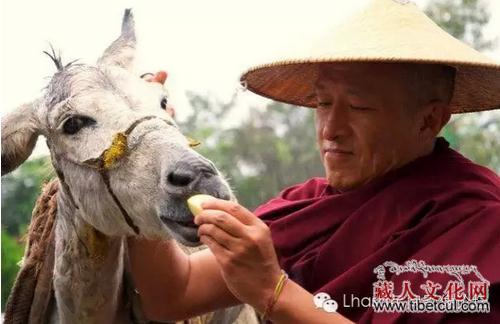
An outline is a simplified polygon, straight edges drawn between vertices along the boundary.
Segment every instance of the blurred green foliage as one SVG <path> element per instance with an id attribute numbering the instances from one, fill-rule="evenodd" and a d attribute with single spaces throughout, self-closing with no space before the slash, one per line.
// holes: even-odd
<path id="1" fill-rule="evenodd" d="M 14 281 L 19 268 L 17 264 L 21 259 L 23 255 L 24 251 L 23 247 L 13 236 L 3 229 L 1 231 L 1 290 L 1 294 L 2 312 L 11 288 Z"/>
<path id="2" fill-rule="evenodd" d="M 496 171 L 500 171 L 500 114 L 498 111 L 480 112 L 453 116 L 451 120 L 441 133 L 450 143 L 452 147 L 479 164 L 487 166 Z M 455 37 L 462 40 L 478 50 L 488 50 L 497 45 L 498 39 L 487 39 L 482 32 L 484 26 L 491 19 L 487 1 L 481 0 L 431 0 L 425 10 L 426 14 L 436 23 Z"/>
<path id="3" fill-rule="evenodd" d="M 425 9 L 425 13 L 442 28 L 455 37 L 463 41 L 479 51 L 490 49 L 496 45 L 497 39 L 487 39 L 483 33 L 483 29 L 490 19 L 490 14 L 488 5 L 488 1 L 482 0 L 431 0 Z"/>
<path id="4" fill-rule="evenodd" d="M 248 117 L 241 124 L 224 127 L 220 126 L 229 124 L 232 114 L 237 113 L 238 105 L 234 99 L 226 103 L 190 92 L 188 96 L 193 112 L 185 120 L 178 123 L 185 134 L 202 141 L 198 151 L 213 161 L 227 176 L 240 202 L 245 206 L 252 209 L 274 196 L 281 190 L 290 185 L 301 182 L 310 177 L 323 175 L 323 168 L 316 148 L 313 110 L 272 102 L 265 107 L 251 108 Z M 47 157 L 27 161 L 17 170 L 2 178 L 2 309 L 18 269 L 17 263 L 23 254 L 23 248 L 19 241 L 31 216 L 31 212 L 43 182 L 54 176 Z M 487 112 L 455 116 L 442 132 L 452 146 L 474 161 L 498 171 L 500 170 L 500 113 Z M 426 11 L 436 22 L 455 36 L 482 50 L 489 48 L 496 42 L 483 38 L 482 28 L 489 20 L 489 14 L 482 0 L 431 0 Z"/>
<path id="5" fill-rule="evenodd" d="M 12 235 L 17 236 L 23 233 L 25 228 L 31 217 L 31 213 L 35 202 L 40 192 L 42 183 L 54 177 L 54 174 L 48 157 L 44 157 L 27 161 L 19 168 L 6 176 L 2 177 L 1 185 L 1 194 L 2 204 L 1 208 L 2 220 L 2 228 Z"/>
<path id="6" fill-rule="evenodd" d="M 301 182 L 310 177 L 323 175 L 323 169 L 315 143 L 314 115 L 311 109 L 295 107 L 275 102 L 270 103 L 267 107 L 257 108 L 251 108 L 248 117 L 241 124 L 228 128 L 216 127 L 224 118 L 228 118 L 232 110 L 237 108 L 234 101 L 226 104 L 217 104 L 204 97 L 191 93 L 188 96 L 194 111 L 186 121 L 178 123 L 182 130 L 191 137 L 202 141 L 202 145 L 197 150 L 202 154 L 213 161 L 230 181 L 240 202 L 248 208 L 253 209 L 289 185 Z"/>
<path id="7" fill-rule="evenodd" d="M 1 291 L 2 311 L 19 268 L 17 264 L 21 259 L 24 253 L 24 242 L 21 240 L 25 233 L 31 217 L 31 213 L 43 183 L 55 176 L 48 157 L 44 157 L 25 162 L 21 167 L 6 176 L 2 177 L 1 186 L 1 213 L 2 217 L 1 222 L 2 227 L 1 232 L 1 279 L 2 287 Z"/>

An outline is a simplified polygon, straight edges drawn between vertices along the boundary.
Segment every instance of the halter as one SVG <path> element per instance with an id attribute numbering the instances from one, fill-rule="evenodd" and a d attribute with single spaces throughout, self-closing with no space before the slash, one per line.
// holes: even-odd
<path id="1" fill-rule="evenodd" d="M 128 148 L 128 137 L 137 126 L 143 122 L 156 118 L 160 119 L 171 126 L 170 122 L 162 118 L 155 116 L 146 116 L 135 121 L 123 132 L 119 132 L 114 135 L 111 145 L 103 151 L 99 157 L 90 159 L 80 162 L 65 158 L 67 160 L 75 164 L 95 169 L 99 172 L 108 192 L 121 212 L 124 219 L 129 227 L 133 230 L 136 235 L 139 235 L 140 231 L 137 225 L 135 225 L 132 219 L 112 189 L 110 182 L 109 170 L 113 168 L 117 163 L 120 160 L 127 155 L 130 151 Z M 74 200 L 68 185 L 66 184 L 63 173 L 56 167 L 56 171 L 63 185 L 68 192 L 71 200 L 78 210 L 79 209 Z M 200 144 L 200 142 L 187 137 L 190 148 Z"/>

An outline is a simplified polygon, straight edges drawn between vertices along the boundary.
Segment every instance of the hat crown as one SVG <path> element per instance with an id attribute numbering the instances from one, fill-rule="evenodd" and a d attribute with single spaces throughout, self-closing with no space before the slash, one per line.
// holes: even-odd
<path id="1" fill-rule="evenodd" d="M 334 55 L 356 56 L 361 53 L 363 57 L 376 59 L 385 58 L 389 60 L 406 61 L 446 61 L 450 59 L 450 54 L 442 50 L 442 47 L 460 49 L 455 53 L 453 62 L 470 62 L 471 56 L 480 57 L 480 61 L 485 64 L 494 64 L 496 63 L 448 34 L 423 13 L 414 2 L 402 0 L 371 0 L 366 6 L 331 29 L 319 39 L 313 42 L 300 56 L 330 57 Z"/>
<path id="2" fill-rule="evenodd" d="M 500 108 L 500 65 L 447 33 L 422 12 L 414 2 L 406 0 L 371 0 L 366 6 L 335 26 L 327 30 L 321 35 L 295 51 L 288 50 L 282 58 L 273 63 L 261 65 L 251 69 L 241 77 L 249 89 L 259 94 L 281 101 L 303 106 L 315 107 L 315 99 L 313 85 L 317 76 L 317 67 L 315 63 L 329 62 L 333 63 L 348 62 L 397 62 L 441 64 L 455 67 L 458 71 L 455 80 L 455 90 L 451 104 L 453 112 L 460 112 Z"/>

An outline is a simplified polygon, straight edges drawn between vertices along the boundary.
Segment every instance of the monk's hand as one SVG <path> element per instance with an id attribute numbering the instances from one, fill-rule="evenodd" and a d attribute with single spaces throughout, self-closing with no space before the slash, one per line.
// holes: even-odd
<path id="1" fill-rule="evenodd" d="M 221 268 L 221 273 L 231 293 L 242 302 L 253 306 L 260 311 L 264 310 L 269 299 L 273 296 L 275 287 L 281 274 L 275 250 L 272 241 L 270 231 L 266 224 L 245 208 L 237 203 L 213 198 L 202 203 L 203 210 L 195 217 L 195 222 L 199 227 L 198 234 L 202 243 L 206 244 L 215 256 Z"/>

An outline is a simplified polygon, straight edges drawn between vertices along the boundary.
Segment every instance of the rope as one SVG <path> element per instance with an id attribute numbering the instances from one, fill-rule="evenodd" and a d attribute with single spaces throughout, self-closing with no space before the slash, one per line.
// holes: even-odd
<path id="1" fill-rule="evenodd" d="M 46 184 L 43 188 L 40 196 L 36 202 L 28 232 L 27 244 L 21 267 L 6 304 L 4 320 L 4 324 L 23 324 L 43 321 L 44 317 L 52 295 L 52 273 L 54 262 L 54 236 L 55 222 L 57 210 L 57 201 L 56 196 L 59 183 L 57 179 Z"/>
<path id="2" fill-rule="evenodd" d="M 59 181 L 54 179 L 43 186 L 42 191 L 36 202 L 28 230 L 26 248 L 21 267 L 7 301 L 4 317 L 4 324 L 14 324 L 43 323 L 47 322 L 48 307 L 53 298 L 53 289 L 52 285 L 54 262 L 55 225 L 57 210 L 57 196 Z M 214 313 L 208 313 L 185 321 L 190 324 L 200 324 L 209 323 Z"/>

